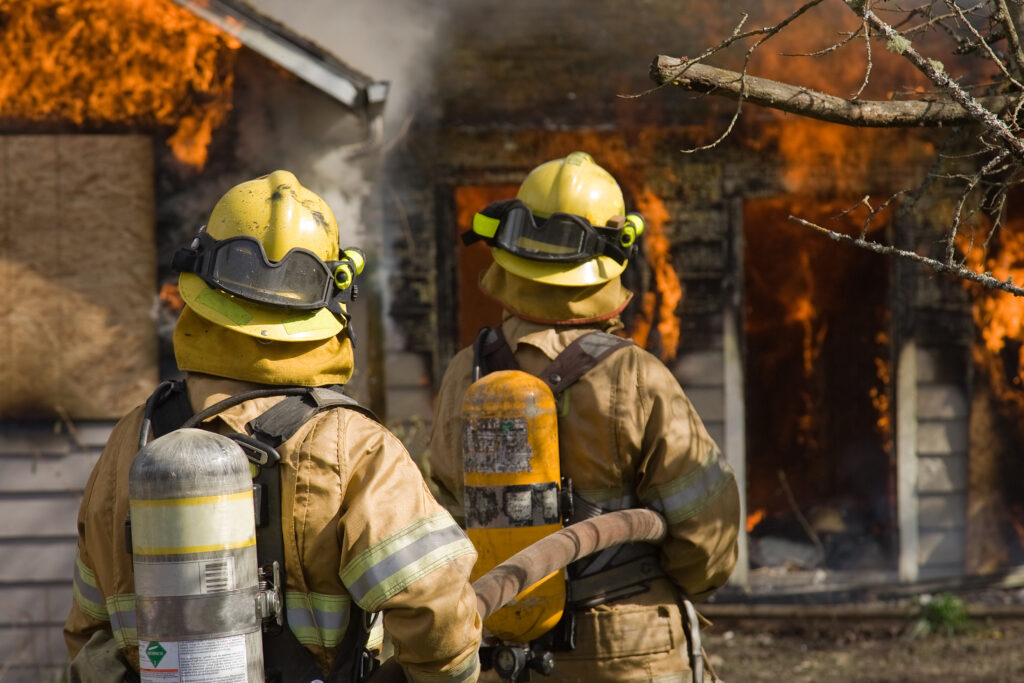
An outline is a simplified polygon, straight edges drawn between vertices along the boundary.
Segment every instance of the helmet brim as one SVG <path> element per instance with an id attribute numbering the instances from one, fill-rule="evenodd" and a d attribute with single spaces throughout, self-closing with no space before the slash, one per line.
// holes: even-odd
<path id="1" fill-rule="evenodd" d="M 286 310 L 266 306 L 247 301 L 210 287 L 199 277 L 191 273 L 182 273 L 179 277 L 179 291 L 184 301 L 194 312 L 213 323 L 243 334 L 266 340 L 293 342 L 314 341 L 330 338 L 338 334 L 344 327 L 343 321 L 325 308 L 311 311 Z"/>
<path id="2" fill-rule="evenodd" d="M 581 263 L 559 263 L 535 261 L 516 256 L 502 249 L 492 247 L 491 252 L 495 261 L 506 270 L 520 277 L 540 283 L 558 286 L 582 286 L 598 284 L 618 277 L 625 270 L 626 262 L 620 264 L 610 257 L 600 256 Z"/>

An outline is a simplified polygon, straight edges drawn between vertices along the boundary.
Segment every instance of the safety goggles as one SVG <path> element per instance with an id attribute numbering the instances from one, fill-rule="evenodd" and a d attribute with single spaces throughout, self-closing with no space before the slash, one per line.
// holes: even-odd
<path id="1" fill-rule="evenodd" d="M 588 261 L 598 256 L 607 256 L 621 264 L 631 257 L 636 247 L 636 239 L 643 231 L 643 218 L 638 214 L 615 217 L 605 226 L 595 226 L 581 216 L 567 213 L 555 213 L 544 219 L 537 218 L 525 203 L 517 199 L 493 202 L 474 216 L 472 228 L 461 235 L 466 245 L 480 240 L 515 255 L 534 260 L 573 263 Z"/>
<path id="2" fill-rule="evenodd" d="M 246 300 L 271 306 L 302 310 L 327 308 L 336 314 L 344 314 L 341 306 L 355 296 L 354 278 L 362 271 L 365 260 L 360 249 L 346 249 L 341 260 L 325 262 L 312 252 L 303 248 L 293 248 L 279 261 L 273 262 L 268 258 L 262 243 L 254 237 L 238 236 L 218 241 L 207 233 L 204 226 L 188 248 L 179 249 L 173 257 L 172 268 L 177 272 L 194 273 L 210 286 Z"/>

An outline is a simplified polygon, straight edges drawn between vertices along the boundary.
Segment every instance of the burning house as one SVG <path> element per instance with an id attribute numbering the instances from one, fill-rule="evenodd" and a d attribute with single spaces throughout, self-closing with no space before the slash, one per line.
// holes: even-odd
<path id="1" fill-rule="evenodd" d="M 848 234 L 859 234 L 867 212 L 852 210 L 867 195 L 879 203 L 925 178 L 938 138 L 924 130 L 846 128 L 747 106 L 733 125 L 734 103 L 663 89 L 640 97 L 649 60 L 672 45 L 691 55 L 733 29 L 716 4 L 645 3 L 642 13 L 613 3 L 588 3 L 586 12 L 529 1 L 502 18 L 502 32 L 479 32 L 498 5 L 477 2 L 454 11 L 438 61 L 435 99 L 388 158 L 386 176 L 397 186 L 384 206 L 394 257 L 389 314 L 409 366 L 408 387 L 389 377 L 390 395 L 418 408 L 424 421 L 447 360 L 502 314 L 475 286 L 490 257 L 480 244 L 466 248 L 457 240 L 478 208 L 515 192 L 517 182 L 536 164 L 578 149 L 589 152 L 622 183 L 628 205 L 645 215 L 644 258 L 624 275 L 637 295 L 624 315 L 629 336 L 666 360 L 731 462 L 745 492 L 745 533 L 734 587 L 757 594 L 838 590 L 855 586 L 894 586 L 1005 570 L 1021 562 L 1019 495 L 1002 478 L 1017 470 L 1005 444 L 1020 443 L 1014 425 L 1019 358 L 1017 301 L 1000 297 L 1001 315 L 989 295 L 924 269 L 830 241 L 789 220 L 790 215 L 835 225 Z M 784 74 L 808 88 L 857 91 L 864 69 L 839 57 L 782 58 L 787 43 L 757 56 L 749 65 L 752 75 Z M 955 194 L 907 213 L 880 211 L 871 223 L 868 238 L 929 254 L 938 248 Z M 875 55 L 871 83 L 877 100 L 900 96 L 885 89 L 915 76 L 893 54 Z M 798 34 L 797 54 L 829 45 L 833 34 Z"/>
<path id="2" fill-rule="evenodd" d="M 520 1 L 511 10 L 496 0 L 451 2 L 416 28 L 432 42 L 394 81 L 428 73 L 430 82 L 393 130 L 382 137 L 381 107 L 388 89 L 295 33 L 333 45 L 335 2 L 310 2 L 287 13 L 273 0 L 254 3 L 290 28 L 231 1 L 43 0 L 0 4 L 0 33 L 9 47 L 0 60 L 0 310 L 5 323 L 0 354 L 0 499 L 7 520 L 0 541 L 10 559 L 0 570 L 0 663 L 10 680 L 38 680 L 57 673 L 65 656 L 60 631 L 70 598 L 76 514 L 84 481 L 116 418 L 176 371 L 167 345 L 178 302 L 167 263 L 220 194 L 237 181 L 286 167 L 335 207 L 344 237 L 367 247 L 376 268 L 353 315 L 360 342 L 353 393 L 380 413 L 418 458 L 426 447 L 434 396 L 449 358 L 502 313 L 475 285 L 490 256 L 482 243 L 465 247 L 457 237 L 486 203 L 513 195 L 522 177 L 541 161 L 585 150 L 620 181 L 630 207 L 646 216 L 642 253 L 623 276 L 636 295 L 624 315 L 627 333 L 670 366 L 737 474 L 744 497 L 745 530 L 733 588 L 757 594 L 896 584 L 1003 571 L 1024 562 L 1024 501 L 1009 483 L 1016 480 L 1015 448 L 1024 443 L 1019 302 L 901 262 L 827 240 L 788 219 L 838 219 L 848 233 L 860 231 L 864 215 L 848 210 L 865 196 L 886 197 L 925 175 L 936 140 L 926 131 L 844 129 L 748 106 L 723 142 L 694 154 L 729 127 L 735 104 L 667 89 L 633 98 L 650 87 L 647 64 L 659 52 L 695 52 L 733 27 L 718 3 L 637 3 Z M 869 237 L 923 252 L 935 249 L 952 198 L 909 214 L 881 213 Z M 752 74 L 798 68 L 807 87 L 856 90 L 860 77 L 828 58 L 751 63 Z M 985 268 L 1016 275 L 1020 244 L 1008 238 Z M 884 70 L 901 68 L 882 56 L 871 87 L 885 88 Z M 394 28 L 398 18 L 381 16 L 366 32 Z M 825 45 L 832 36 L 803 36 Z"/>

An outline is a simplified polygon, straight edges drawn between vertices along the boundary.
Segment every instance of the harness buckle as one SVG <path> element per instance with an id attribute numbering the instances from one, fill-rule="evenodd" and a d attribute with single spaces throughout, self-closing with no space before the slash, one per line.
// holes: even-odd
<path id="1" fill-rule="evenodd" d="M 257 613 L 263 624 L 263 630 L 268 632 L 274 623 L 279 628 L 284 626 L 284 606 L 282 596 L 280 567 L 279 562 L 275 561 L 270 565 L 259 567 L 258 573 L 259 579 L 259 591 L 257 597 Z"/>

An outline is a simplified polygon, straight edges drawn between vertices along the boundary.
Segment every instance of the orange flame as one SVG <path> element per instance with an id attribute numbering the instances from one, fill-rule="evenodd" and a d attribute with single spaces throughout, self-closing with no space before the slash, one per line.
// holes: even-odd
<path id="1" fill-rule="evenodd" d="M 757 509 L 746 517 L 746 532 L 750 534 L 764 518 L 766 515 L 766 509 Z"/>
<path id="2" fill-rule="evenodd" d="M 674 313 L 682 298 L 682 287 L 669 254 L 670 243 L 664 232 L 663 227 L 669 216 L 662 201 L 647 187 L 643 187 L 635 198 L 638 208 L 645 220 L 645 225 L 643 245 L 645 257 L 653 270 L 657 290 L 661 295 L 661 300 L 658 306 L 658 329 L 664 350 L 663 359 L 668 360 L 676 355 L 680 339 L 679 321 Z M 653 320 L 653 310 L 649 316 L 647 310 L 649 305 L 653 308 L 655 297 L 646 296 L 643 302 L 644 320 Z M 642 333 L 642 338 L 638 338 L 639 327 L 632 337 L 638 344 L 645 345 L 650 328 L 649 321 Z"/>
<path id="3" fill-rule="evenodd" d="M 892 426 L 889 391 L 891 384 L 891 363 L 883 354 L 874 359 L 876 374 L 879 384 L 869 390 L 872 404 L 878 415 L 875 426 L 877 433 L 882 437 L 885 453 L 892 453 Z M 890 340 L 887 332 L 881 331 L 876 334 L 875 342 L 881 352 L 888 349 Z"/>
<path id="4" fill-rule="evenodd" d="M 1024 417 L 1024 345 L 1024 299 L 1007 292 L 982 287 L 973 283 L 964 282 L 973 295 L 973 317 L 981 336 L 974 348 L 974 358 L 987 377 L 992 390 L 1004 409 L 1018 417 L 1013 421 L 1020 429 L 1020 417 Z M 1014 218 L 1011 210 L 1011 218 L 1000 232 L 998 244 L 985 256 L 977 243 L 971 244 L 969 235 L 959 235 L 958 244 L 962 252 L 966 253 L 966 264 L 979 272 L 987 271 L 993 277 L 1003 280 L 1011 279 L 1016 283 L 1024 282 L 1024 221 Z M 1007 349 L 1016 355 L 1016 365 L 1008 355 Z M 1024 428 L 1018 434 L 1024 439 Z"/>
<path id="5" fill-rule="evenodd" d="M 1011 519 L 1012 526 L 1017 536 L 1019 542 L 1022 547 L 1024 547 L 1024 526 L 1019 521 L 1015 519 Z"/>
<path id="6" fill-rule="evenodd" d="M 157 298 L 171 309 L 175 311 L 181 310 L 184 306 L 184 302 L 181 296 L 178 285 L 170 283 L 164 283 L 161 288 Z"/>
<path id="7" fill-rule="evenodd" d="M 4 48 L 0 53 L 0 110 L 4 119 L 97 128 L 113 125 L 172 128 L 168 143 L 177 159 L 198 169 L 204 166 L 212 133 L 226 118 L 231 106 L 235 52 L 241 44 L 170 0 L 77 0 L 60 4 L 44 0 L 26 0 L 2 3 L 4 21 L 0 26 Z"/>

